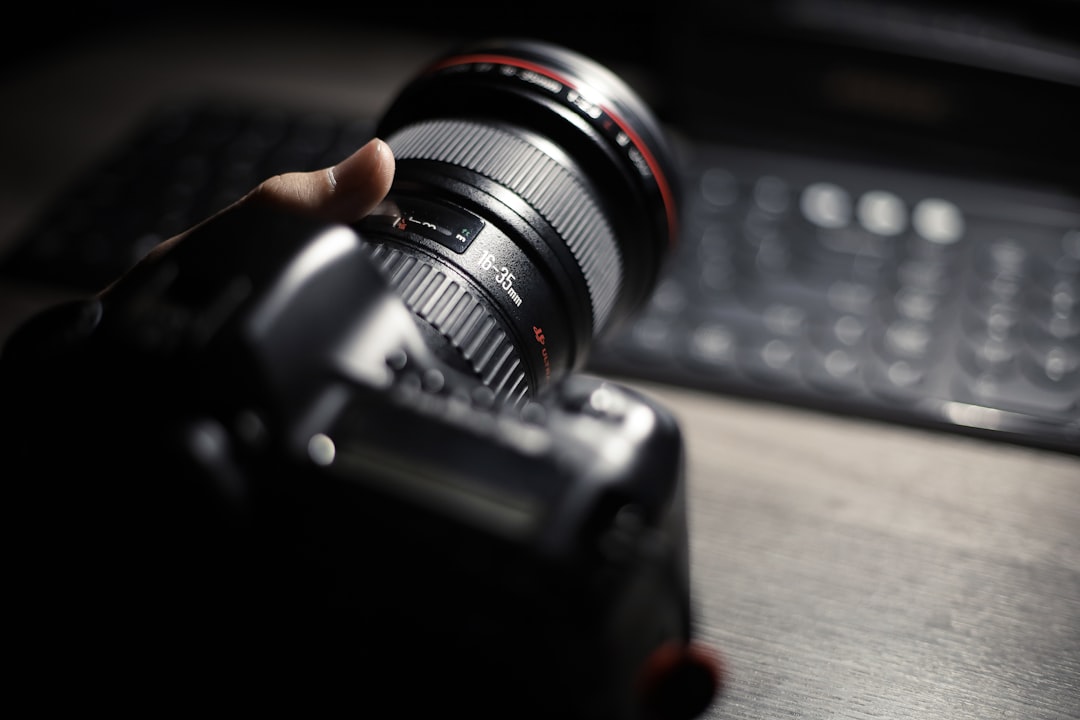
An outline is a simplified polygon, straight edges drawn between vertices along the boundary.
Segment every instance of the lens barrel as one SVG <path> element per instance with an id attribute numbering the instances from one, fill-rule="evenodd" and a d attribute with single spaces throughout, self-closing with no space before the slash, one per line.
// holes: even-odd
<path id="1" fill-rule="evenodd" d="M 535 395 L 555 379 L 584 365 L 594 338 L 618 325 L 646 301 L 677 233 L 677 197 L 672 156 L 655 117 L 637 94 L 609 70 L 571 50 L 538 41 L 511 39 L 471 46 L 437 60 L 405 87 L 388 108 L 375 130 L 392 147 L 398 168 L 388 200 L 358 226 L 378 264 L 429 333 L 429 342 L 446 362 L 482 380 L 502 399 L 515 404 Z"/>

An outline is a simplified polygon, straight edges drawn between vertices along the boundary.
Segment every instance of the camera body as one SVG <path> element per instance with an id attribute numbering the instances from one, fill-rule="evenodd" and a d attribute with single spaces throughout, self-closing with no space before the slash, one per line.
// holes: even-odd
<path id="1" fill-rule="evenodd" d="M 478 717 L 612 718 L 693 717 L 711 700 L 716 682 L 694 658 L 681 435 L 672 416 L 649 398 L 609 381 L 573 372 L 528 402 L 511 405 L 431 353 L 423 327 L 371 262 L 369 246 L 356 230 L 248 203 L 231 209 L 195 229 L 183 242 L 136 267 L 102 299 L 62 305 L 31 320 L 8 341 L 3 358 L 4 438 L 27 474 L 16 490 L 17 526 L 29 547 L 18 592 L 25 610 L 26 654 L 44 664 L 49 643 L 64 642 L 63 662 L 103 694 L 140 676 L 143 689 L 161 683 L 194 688 L 220 681 L 251 702 L 276 703 L 288 687 L 309 699 L 383 697 L 413 716 L 459 707 Z M 123 649 L 115 666 L 95 658 L 104 646 Z"/>

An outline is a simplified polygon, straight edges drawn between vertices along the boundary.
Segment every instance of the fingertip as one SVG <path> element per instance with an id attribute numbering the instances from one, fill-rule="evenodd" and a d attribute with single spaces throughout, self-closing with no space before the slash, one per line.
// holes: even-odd
<path id="1" fill-rule="evenodd" d="M 392 150 L 388 144 L 380 138 L 375 138 L 374 142 L 377 144 L 377 150 L 379 162 L 378 173 L 381 185 L 383 198 L 388 193 L 391 187 L 396 169 L 396 160 Z"/>
<path id="2" fill-rule="evenodd" d="M 266 179 L 239 202 L 267 202 L 283 208 L 295 210 L 334 222 L 351 223 L 370 213 L 389 192 L 395 172 L 395 161 L 389 145 L 376 137 L 336 165 L 313 172 L 289 172 Z"/>
<path id="3" fill-rule="evenodd" d="M 358 219 L 372 210 L 385 196 L 389 191 L 395 171 L 395 160 L 391 149 L 381 138 L 373 138 L 346 159 L 329 169 L 328 174 L 334 192 L 337 197 L 335 202 L 339 207 L 346 203 L 354 214 L 350 219 Z"/>

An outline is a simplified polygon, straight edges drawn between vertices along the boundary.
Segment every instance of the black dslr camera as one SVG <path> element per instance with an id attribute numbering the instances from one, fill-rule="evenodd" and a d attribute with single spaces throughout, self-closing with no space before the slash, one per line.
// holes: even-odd
<path id="1" fill-rule="evenodd" d="M 435 62 L 399 95 L 376 128 L 397 157 L 395 185 L 384 204 L 353 228 L 249 204 L 225 212 L 123 278 L 106 298 L 59 306 L 31 320 L 10 340 L 3 356 L 5 438 L 23 470 L 12 503 L 26 548 L 18 589 L 22 664 L 113 703 L 142 698 L 230 697 L 248 707 L 298 700 L 308 709 L 331 701 L 390 708 L 399 718 L 462 712 L 473 718 L 680 719 L 700 715 L 719 689 L 716 664 L 694 639 L 680 432 L 667 411 L 627 388 L 580 372 L 593 338 L 631 314 L 648 297 L 677 227 L 673 164 L 659 126 L 639 98 L 610 72 L 567 50 L 531 41 L 506 41 L 470 48 Z"/>

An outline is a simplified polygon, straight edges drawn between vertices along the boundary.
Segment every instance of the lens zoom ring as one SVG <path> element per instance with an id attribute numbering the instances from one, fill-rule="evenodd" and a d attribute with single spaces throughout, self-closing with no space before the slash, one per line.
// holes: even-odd
<path id="1" fill-rule="evenodd" d="M 376 265 L 413 312 L 433 326 L 459 350 L 480 379 L 499 397 L 514 405 L 520 403 L 529 391 L 523 366 L 509 338 L 482 303 L 465 288 L 436 266 L 414 256 L 383 245 L 371 245 L 367 247 Z"/>
<path id="2" fill-rule="evenodd" d="M 539 212 L 561 237 L 575 259 L 585 279 L 591 298 L 595 329 L 603 328 L 615 301 L 622 275 L 621 257 L 612 229 L 590 194 L 570 170 L 536 145 L 505 130 L 488 125 L 458 120 L 439 120 L 408 126 L 387 139 L 397 160 L 414 158 L 448 163 L 474 171 L 511 190 Z"/>

